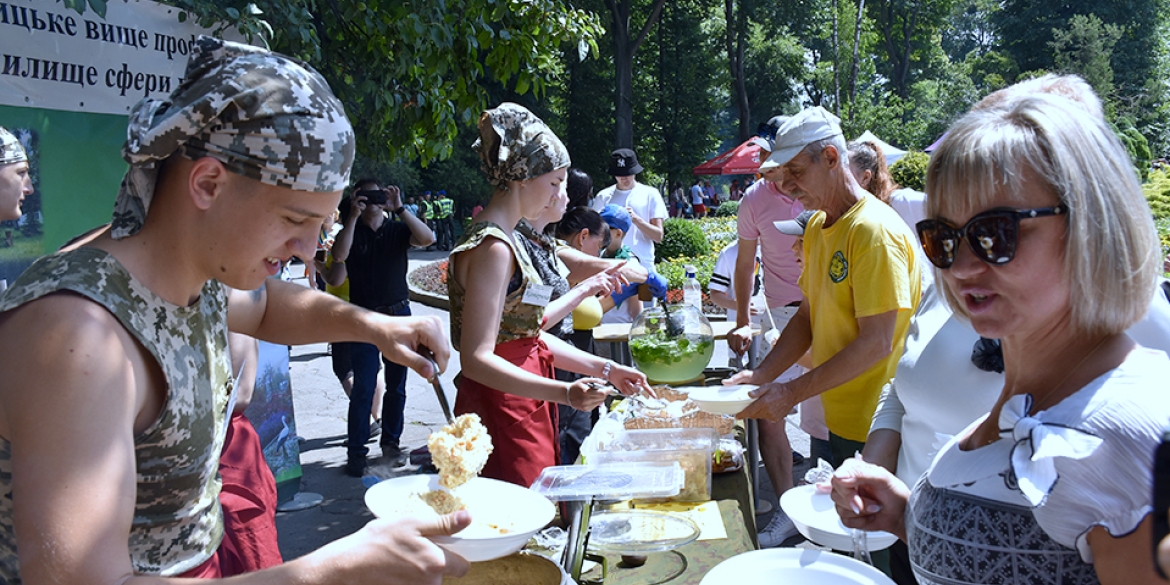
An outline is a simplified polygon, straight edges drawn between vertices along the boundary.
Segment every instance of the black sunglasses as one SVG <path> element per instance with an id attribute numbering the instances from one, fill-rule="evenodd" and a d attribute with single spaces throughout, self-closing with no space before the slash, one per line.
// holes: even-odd
<path id="1" fill-rule="evenodd" d="M 938 219 L 929 219 L 918 222 L 916 226 L 923 249 L 931 263 L 942 269 L 947 269 L 952 265 L 961 240 L 965 240 L 978 258 L 992 265 L 1003 265 L 1014 259 L 1019 237 L 1019 223 L 1021 219 L 1061 215 L 1068 212 L 1068 206 L 1061 204 L 1051 207 L 1018 210 L 1002 209 L 993 210 L 975 215 L 962 228 L 956 228 L 946 221 Z"/>

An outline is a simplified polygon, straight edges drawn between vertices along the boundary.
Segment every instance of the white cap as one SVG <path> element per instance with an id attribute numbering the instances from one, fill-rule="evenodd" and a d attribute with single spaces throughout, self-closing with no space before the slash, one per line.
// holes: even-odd
<path id="1" fill-rule="evenodd" d="M 815 210 L 805 210 L 792 219 L 773 222 L 775 227 L 783 234 L 794 236 L 803 236 L 808 222 L 815 213 Z"/>
<path id="2" fill-rule="evenodd" d="M 820 106 L 816 106 L 802 111 L 785 122 L 783 126 L 778 130 L 773 150 L 769 156 L 760 166 L 761 170 L 781 166 L 787 163 L 809 144 L 824 139 L 843 134 L 837 117 Z"/>

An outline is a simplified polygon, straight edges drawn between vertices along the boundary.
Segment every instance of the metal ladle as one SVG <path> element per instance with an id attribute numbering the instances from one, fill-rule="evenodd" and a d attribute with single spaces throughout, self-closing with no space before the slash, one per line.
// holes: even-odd
<path id="1" fill-rule="evenodd" d="M 664 297 L 661 302 L 666 321 L 666 332 L 668 337 L 672 338 L 676 338 L 684 333 L 684 330 L 682 326 L 678 324 L 669 311 L 669 304 Z"/>

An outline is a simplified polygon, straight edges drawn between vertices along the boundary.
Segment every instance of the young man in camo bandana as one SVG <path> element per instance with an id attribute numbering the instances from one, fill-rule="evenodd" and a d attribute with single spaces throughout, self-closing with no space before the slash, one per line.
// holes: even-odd
<path id="1" fill-rule="evenodd" d="M 0 221 L 19 219 L 22 214 L 21 207 L 24 197 L 33 193 L 33 188 L 29 171 L 29 166 L 27 154 L 18 139 L 4 127 L 0 127 Z"/>
<path id="2" fill-rule="evenodd" d="M 352 164 L 355 140 L 341 105 L 320 76 L 305 64 L 260 49 L 203 37 L 196 42 L 183 83 L 166 101 L 142 100 L 132 112 L 123 156 L 131 164 L 118 195 L 111 230 L 82 246 L 37 260 L 0 298 L 0 478 L 0 581 L 8 583 L 131 584 L 181 576 L 218 577 L 234 572 L 231 526 L 225 530 L 216 471 L 234 385 L 228 351 L 228 330 L 281 344 L 360 340 L 377 345 L 383 355 L 428 377 L 435 373 L 419 349 L 429 347 L 444 368 L 450 351 L 437 318 L 388 318 L 310 289 L 269 279 L 291 257 L 311 258 L 322 219 L 336 208 Z M 425 536 L 454 533 L 470 524 L 468 513 L 462 512 L 430 522 L 371 522 L 360 531 L 294 561 L 248 575 L 236 583 L 439 583 L 443 574 L 463 574 L 468 563 L 431 543 Z"/>

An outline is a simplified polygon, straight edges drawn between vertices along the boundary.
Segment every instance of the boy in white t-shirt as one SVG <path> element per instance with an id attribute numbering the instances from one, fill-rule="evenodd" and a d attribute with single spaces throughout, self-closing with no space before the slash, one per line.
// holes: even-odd
<path id="1" fill-rule="evenodd" d="M 708 285 L 711 302 L 726 309 L 726 318 L 728 322 L 735 322 L 737 317 L 736 306 L 736 298 L 733 281 L 739 246 L 739 241 L 734 241 L 719 253 Z M 752 301 L 750 308 L 752 325 L 761 325 L 762 310 L 760 308 L 763 302 L 762 298 L 758 298 L 762 292 L 759 255 L 757 251 L 753 276 Z M 754 338 L 748 350 L 748 369 L 753 367 L 759 362 L 759 340 Z M 733 355 L 729 357 L 729 365 L 736 368 L 740 365 L 737 357 Z"/>

